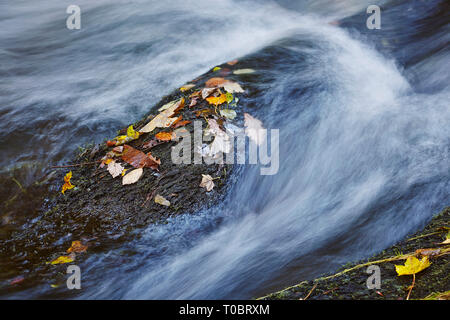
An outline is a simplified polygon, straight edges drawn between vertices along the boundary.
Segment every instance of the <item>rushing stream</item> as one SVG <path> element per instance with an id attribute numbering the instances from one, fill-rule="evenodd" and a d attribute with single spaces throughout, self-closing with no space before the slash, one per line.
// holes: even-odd
<path id="1" fill-rule="evenodd" d="M 279 173 L 263 177 L 256 166 L 239 166 L 232 176 L 233 186 L 220 205 L 193 215 L 177 216 L 164 225 L 149 226 L 134 242 L 124 244 L 121 250 L 93 254 L 82 264 L 83 288 L 75 298 L 178 299 L 185 298 L 250 298 L 335 270 L 347 262 L 371 256 L 421 227 L 446 205 L 450 194 L 450 167 L 449 6 L 446 0 L 414 1 L 230 1 L 185 0 L 181 1 L 97 1 L 73 0 L 82 10 L 82 30 L 72 31 L 65 29 L 66 5 L 53 1 L 28 1 L 0 2 L 0 145 L 2 170 L 28 163 L 61 163 L 70 158 L 77 145 L 114 136 L 116 130 L 138 119 L 164 95 L 220 63 L 237 58 L 257 71 L 248 80 L 257 90 L 244 103 L 266 128 L 280 129 Z M 43 285 L 17 294 L 18 298 L 43 297 L 65 298 L 67 293 Z M 366 9 L 371 3 L 382 6 L 382 30 L 368 30 Z"/>

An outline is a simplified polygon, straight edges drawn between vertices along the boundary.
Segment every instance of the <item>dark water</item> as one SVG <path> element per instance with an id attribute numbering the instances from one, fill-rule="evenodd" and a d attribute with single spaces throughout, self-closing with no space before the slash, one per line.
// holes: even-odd
<path id="1" fill-rule="evenodd" d="M 82 264 L 83 288 L 77 298 L 251 298 L 334 270 L 344 263 L 372 255 L 421 227 L 438 211 L 448 204 L 450 168 L 449 48 L 449 10 L 447 1 L 393 1 L 389 2 L 339 1 L 226 1 L 77 1 L 82 10 L 82 29 L 76 32 L 65 29 L 65 5 L 53 1 L 0 3 L 0 96 L 0 162 L 4 170 L 26 164 L 45 165 L 70 159 L 71 153 L 80 144 L 113 136 L 116 129 L 136 120 L 165 94 L 218 64 L 237 58 L 258 71 L 247 80 L 257 89 L 254 95 L 243 102 L 266 128 L 280 128 L 280 171 L 275 176 L 261 176 L 257 167 L 244 166 L 235 171 L 233 186 L 221 206 L 190 216 L 180 216 L 161 226 L 151 226 L 140 233 L 140 239 L 123 245 L 122 250 L 93 254 Z M 382 30 L 367 30 L 365 9 L 370 4 L 382 4 Z M 39 286 L 14 297 L 67 297 L 64 290 Z"/>

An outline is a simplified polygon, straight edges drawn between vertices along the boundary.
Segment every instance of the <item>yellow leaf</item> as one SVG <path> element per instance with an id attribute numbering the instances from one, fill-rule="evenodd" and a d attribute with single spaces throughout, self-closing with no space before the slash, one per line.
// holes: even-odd
<path id="1" fill-rule="evenodd" d="M 222 69 L 220 68 L 222 67 L 215 67 L 213 70 L 213 72 L 215 72 Z"/>
<path id="2" fill-rule="evenodd" d="M 440 244 L 450 244 L 450 232 L 448 232 L 446 236 L 446 240 L 445 240 Z"/>
<path id="3" fill-rule="evenodd" d="M 177 111 L 184 107 L 184 98 L 181 98 L 180 100 L 166 108 L 161 113 L 157 115 L 148 123 L 141 129 L 138 131 L 141 133 L 148 133 L 152 131 L 157 127 L 161 128 L 165 128 L 170 126 L 178 119 L 172 117 Z M 161 110 L 164 106 L 163 107 L 158 110 Z"/>
<path id="4" fill-rule="evenodd" d="M 193 84 L 187 84 L 180 88 L 180 91 L 183 92 L 187 91 L 193 88 L 194 87 L 196 86 Z"/>
<path id="5" fill-rule="evenodd" d="M 413 256 L 411 256 L 406 260 L 405 265 L 395 265 L 396 271 L 398 275 L 398 276 L 405 275 L 410 275 L 415 274 L 425 269 L 430 266 L 430 263 L 427 256 L 424 257 L 420 260 Z"/>
<path id="6" fill-rule="evenodd" d="M 49 263 L 53 265 L 60 264 L 69 263 L 74 261 L 75 256 L 74 255 L 70 255 L 68 256 L 61 256 L 54 260 L 50 262 L 47 262 L 47 264 Z"/>
<path id="7" fill-rule="evenodd" d="M 138 139 L 139 137 L 139 132 L 136 132 L 134 129 L 132 125 L 130 125 L 127 129 L 127 136 L 130 138 L 134 139 Z"/>
<path id="8" fill-rule="evenodd" d="M 209 104 L 219 105 L 225 103 L 227 100 L 227 98 L 225 94 L 222 94 L 218 97 L 212 97 L 206 98 Z"/>
<path id="9" fill-rule="evenodd" d="M 170 202 L 166 199 L 160 195 L 158 195 L 160 194 L 156 195 L 154 199 L 155 203 L 157 203 L 164 206 L 170 206 Z"/>
<path id="10" fill-rule="evenodd" d="M 64 180 L 64 184 L 63 184 L 61 192 L 64 194 L 66 190 L 68 190 L 74 188 L 74 184 L 73 186 L 70 181 L 72 176 L 72 171 L 71 171 L 65 175 Z"/>

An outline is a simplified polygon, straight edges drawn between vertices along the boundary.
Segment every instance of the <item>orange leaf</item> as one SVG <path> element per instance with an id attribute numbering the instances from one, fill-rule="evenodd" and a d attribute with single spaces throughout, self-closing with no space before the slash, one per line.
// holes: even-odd
<path id="1" fill-rule="evenodd" d="M 87 250 L 88 246 L 83 245 L 80 241 L 73 241 L 70 248 L 68 250 L 67 248 L 67 253 L 75 252 L 78 253 L 85 252 Z"/>
<path id="2" fill-rule="evenodd" d="M 160 132 L 154 136 L 159 140 L 164 141 L 171 141 L 173 138 L 173 132 Z"/>
<path id="3" fill-rule="evenodd" d="M 172 126 L 174 129 L 185 126 L 186 125 L 192 122 L 188 120 L 183 120 L 185 121 L 178 122 L 176 125 Z"/>
<path id="4" fill-rule="evenodd" d="M 233 60 L 226 63 L 231 66 L 235 65 L 238 61 L 236 58 L 235 60 Z"/>

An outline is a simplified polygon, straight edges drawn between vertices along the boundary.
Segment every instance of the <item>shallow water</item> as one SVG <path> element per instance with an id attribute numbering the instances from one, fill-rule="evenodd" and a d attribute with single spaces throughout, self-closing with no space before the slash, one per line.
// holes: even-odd
<path id="1" fill-rule="evenodd" d="M 218 64 L 237 58 L 258 71 L 248 79 L 256 89 L 251 98 L 242 99 L 242 104 L 268 128 L 280 128 L 280 171 L 274 176 L 261 176 L 257 166 L 241 166 L 233 173 L 233 187 L 219 206 L 193 215 L 174 218 L 167 225 L 147 227 L 138 240 L 123 245 L 122 250 L 93 254 L 82 264 L 83 288 L 76 298 L 178 299 L 183 298 L 250 298 L 335 270 L 344 263 L 373 255 L 421 227 L 446 205 L 450 193 L 449 170 L 450 139 L 449 76 L 445 71 L 450 65 L 448 47 L 448 4 L 444 1 L 396 1 L 383 3 L 382 30 L 368 30 L 365 26 L 367 2 L 357 1 L 240 2 L 228 1 L 114 1 L 78 2 L 82 10 L 82 29 L 76 32 L 65 29 L 65 6 L 43 1 L 39 8 L 30 1 L 18 1 L 16 6 L 0 4 L 0 75 L 0 130 L 1 166 L 7 168 L 26 163 L 46 164 L 64 162 L 80 144 L 113 136 L 116 130 L 139 118 L 165 94 Z M 39 286 L 21 293 L 15 297 L 67 297 L 64 290 Z"/>

